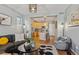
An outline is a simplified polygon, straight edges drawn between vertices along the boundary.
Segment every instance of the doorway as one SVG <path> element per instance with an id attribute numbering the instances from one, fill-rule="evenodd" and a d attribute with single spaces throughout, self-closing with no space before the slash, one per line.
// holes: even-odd
<path id="1" fill-rule="evenodd" d="M 56 39 L 56 33 L 57 31 L 56 32 L 57 28 L 57 20 L 55 18 L 57 17 L 45 17 L 47 18 L 41 17 L 33 17 L 32 20 L 32 37 L 37 44 L 53 44 Z M 54 20 L 53 21 L 53 19 L 54 19 Z"/>
<path id="2" fill-rule="evenodd" d="M 54 44 L 56 40 L 57 34 L 57 21 L 53 21 L 49 22 L 49 32 L 50 44 Z"/>

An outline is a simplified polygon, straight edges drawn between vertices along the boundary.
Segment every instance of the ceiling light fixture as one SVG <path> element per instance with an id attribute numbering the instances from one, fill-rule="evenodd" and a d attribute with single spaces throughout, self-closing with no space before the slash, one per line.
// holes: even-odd
<path id="1" fill-rule="evenodd" d="M 37 11 L 37 4 L 29 4 L 29 11 L 32 13 L 36 13 Z"/>

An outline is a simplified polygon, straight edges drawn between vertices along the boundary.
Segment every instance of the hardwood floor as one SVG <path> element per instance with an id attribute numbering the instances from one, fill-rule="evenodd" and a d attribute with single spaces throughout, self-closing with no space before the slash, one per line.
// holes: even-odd
<path id="1" fill-rule="evenodd" d="M 68 52 L 64 51 L 57 50 L 58 54 L 61 55 L 67 55 L 67 53 Z"/>

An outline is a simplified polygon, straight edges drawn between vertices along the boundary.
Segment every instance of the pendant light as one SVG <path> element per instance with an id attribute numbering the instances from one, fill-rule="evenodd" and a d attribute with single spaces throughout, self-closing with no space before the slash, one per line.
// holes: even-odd
<path id="1" fill-rule="evenodd" d="M 37 4 L 29 4 L 29 12 L 34 13 L 38 12 L 37 11 Z"/>

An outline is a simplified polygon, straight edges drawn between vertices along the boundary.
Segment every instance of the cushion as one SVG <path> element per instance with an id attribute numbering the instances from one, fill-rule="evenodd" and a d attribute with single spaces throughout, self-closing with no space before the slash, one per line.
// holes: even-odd
<path id="1" fill-rule="evenodd" d="M 15 40 L 15 34 L 10 34 L 8 35 L 4 35 L 0 36 L 0 38 L 4 37 L 8 38 L 9 42 L 14 42 Z"/>
<path id="2" fill-rule="evenodd" d="M 0 40 L 0 45 L 6 45 L 8 43 L 9 39 L 6 37 L 1 37 Z"/>

